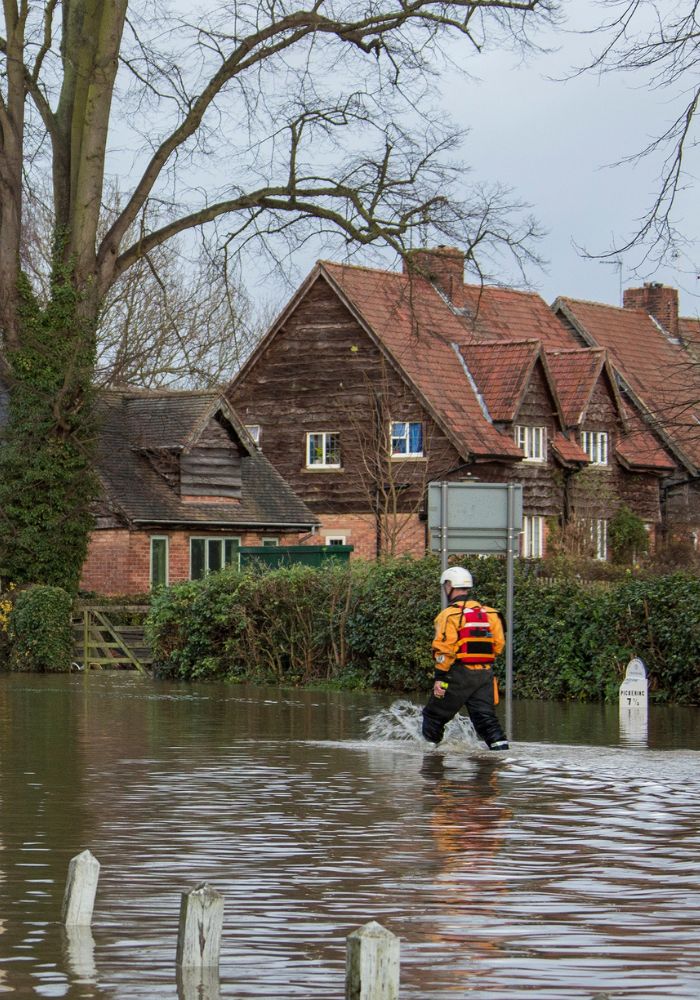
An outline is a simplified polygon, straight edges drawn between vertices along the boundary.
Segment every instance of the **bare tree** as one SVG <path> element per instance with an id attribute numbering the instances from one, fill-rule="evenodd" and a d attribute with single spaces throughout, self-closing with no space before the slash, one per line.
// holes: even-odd
<path id="1" fill-rule="evenodd" d="M 644 158 L 656 157 L 660 162 L 656 191 L 631 235 L 600 256 L 613 257 L 634 249 L 641 251 L 639 265 L 651 269 L 667 258 L 675 259 L 688 242 L 688 238 L 674 216 L 682 193 L 694 185 L 694 168 L 687 163 L 697 143 L 697 116 L 700 99 L 698 34 L 700 30 L 700 4 L 695 0 L 668 3 L 664 0 L 602 0 L 602 7 L 610 11 L 607 21 L 594 31 L 604 39 L 595 57 L 577 72 L 632 73 L 643 105 L 649 89 L 663 92 L 672 111 L 668 126 L 620 163 L 634 163 Z M 646 117 L 642 111 L 639 121 L 646 123 Z"/>
<path id="2" fill-rule="evenodd" d="M 209 388 L 229 382 L 260 336 L 262 325 L 252 321 L 250 306 L 237 275 L 233 274 L 230 257 L 217 255 L 215 248 L 199 243 L 186 253 L 182 238 L 176 238 L 143 256 L 114 283 L 105 296 L 97 321 L 94 385 L 98 387 L 129 385 L 150 388 Z M 50 301 L 53 239 L 50 196 L 35 189 L 27 193 L 24 208 L 22 264 L 37 299 L 44 304 Z M 120 196 L 117 187 L 108 186 L 99 231 L 104 234 L 120 211 Z"/>
<path id="3" fill-rule="evenodd" d="M 489 225 L 488 235 L 478 225 L 478 190 L 466 205 L 449 197 L 462 170 L 448 160 L 457 138 L 433 107 L 431 81 L 450 35 L 460 37 L 472 52 L 490 44 L 528 45 L 527 29 L 551 17 L 553 0 L 311 0 L 213 0 L 197 20 L 165 11 L 151 0 L 6 0 L 0 48 L 0 306 L 4 375 L 10 386 L 9 418 L 0 453 L 1 563 L 12 576 L 75 584 L 85 550 L 94 485 L 89 481 L 94 435 L 91 401 L 98 321 L 110 290 L 131 268 L 179 235 L 217 224 L 220 250 L 237 251 L 254 237 L 293 234 L 296 245 L 320 233 L 338 232 L 349 244 L 383 243 L 402 253 L 414 228 L 433 237 L 443 233 L 477 255 L 495 243 L 522 252 L 505 223 Z M 51 177 L 53 242 L 50 299 L 40 302 L 21 267 L 24 191 L 43 177 Z M 120 173 L 131 181 L 122 207 L 104 234 L 99 230 L 107 175 Z M 31 504 L 41 490 L 41 510 Z"/>
<path id="4" fill-rule="evenodd" d="M 429 480 L 429 468 L 427 458 L 403 457 L 393 448 L 392 429 L 401 418 L 401 407 L 391 389 L 391 381 L 386 362 L 382 360 L 374 375 L 363 374 L 359 388 L 364 405 L 348 407 L 345 416 L 352 433 L 352 452 L 363 504 L 376 530 L 376 551 L 378 557 L 392 557 L 405 549 L 405 540 L 415 523 L 416 517 L 426 504 L 426 492 Z M 429 425 L 421 419 L 422 436 L 421 453 L 425 456 L 430 455 Z"/>

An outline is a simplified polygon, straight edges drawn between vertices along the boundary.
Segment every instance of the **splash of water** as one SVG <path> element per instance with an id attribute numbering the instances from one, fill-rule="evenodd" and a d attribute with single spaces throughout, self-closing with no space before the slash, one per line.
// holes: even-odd
<path id="1" fill-rule="evenodd" d="M 365 718 L 368 737 L 371 742 L 414 742 L 425 748 L 432 746 L 422 737 L 422 707 L 407 700 L 396 700 L 390 707 Z M 458 714 L 446 727 L 444 739 L 440 746 L 467 746 L 472 748 L 482 746 L 468 717 Z"/>

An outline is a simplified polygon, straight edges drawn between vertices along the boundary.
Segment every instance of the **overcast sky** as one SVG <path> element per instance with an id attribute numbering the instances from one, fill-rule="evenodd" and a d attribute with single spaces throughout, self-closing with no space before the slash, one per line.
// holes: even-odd
<path id="1" fill-rule="evenodd" d="M 444 106 L 460 126 L 471 129 L 461 158 L 472 167 L 471 180 L 497 180 L 513 188 L 518 197 L 532 206 L 533 213 L 548 233 L 540 248 L 548 263 L 544 272 L 531 271 L 531 283 L 550 303 L 558 294 L 620 304 L 620 288 L 636 286 L 649 279 L 680 287 L 682 314 L 700 314 L 700 251 L 692 245 L 677 258 L 674 266 L 665 266 L 654 274 L 634 276 L 631 257 L 618 264 L 585 259 L 576 249 L 575 243 L 595 252 L 606 251 L 617 237 L 628 235 L 652 198 L 659 164 L 647 161 L 610 168 L 605 166 L 642 148 L 651 136 L 659 134 L 679 111 L 668 93 L 650 92 L 639 77 L 587 75 L 561 82 L 574 66 L 582 64 L 595 41 L 576 34 L 559 32 L 556 37 L 557 51 L 531 56 L 525 65 L 514 53 L 492 52 L 469 60 L 469 72 L 479 78 L 466 81 L 456 73 L 448 73 L 442 86 Z M 700 187 L 685 192 L 677 216 L 692 220 L 691 236 L 698 216 Z M 579 0 L 566 6 L 576 9 L 577 24 L 594 24 L 600 15 L 594 3 Z M 308 248 L 297 257 L 293 284 L 313 265 L 314 252 Z M 256 296 L 254 269 L 246 275 L 252 295 Z M 290 289 L 277 288 L 280 298 L 286 298 Z"/>

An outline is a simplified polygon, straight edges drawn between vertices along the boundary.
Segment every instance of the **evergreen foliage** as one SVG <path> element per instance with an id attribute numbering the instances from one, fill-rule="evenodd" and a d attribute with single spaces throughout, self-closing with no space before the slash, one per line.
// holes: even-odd
<path id="1" fill-rule="evenodd" d="M 619 564 L 630 564 L 634 562 L 648 551 L 649 539 L 643 520 L 626 505 L 622 505 L 611 518 L 608 525 L 608 538 L 613 562 Z"/>
<path id="2" fill-rule="evenodd" d="M 21 344 L 6 355 L 11 374 L 8 421 L 0 440 L 0 572 L 15 583 L 39 582 L 76 591 L 92 525 L 90 506 L 97 493 L 97 481 L 93 469 L 95 430 L 92 410 L 93 398 L 91 378 L 94 355 L 93 329 L 80 318 L 78 297 L 69 282 L 57 275 L 53 283 L 51 300 L 42 307 L 22 278 Z"/>
<path id="3" fill-rule="evenodd" d="M 420 560 L 404 558 L 372 564 L 333 565 L 319 569 L 299 566 L 267 572 L 226 572 L 160 591 L 153 603 L 147 626 L 160 674 L 184 679 L 213 678 L 289 684 L 329 681 L 344 687 L 372 687 L 396 691 L 426 691 L 430 685 L 432 622 L 440 607 L 438 560 L 432 555 Z M 639 655 L 648 667 L 652 697 L 658 701 L 700 705 L 700 579 L 687 573 L 645 580 L 623 577 L 615 581 L 584 583 L 572 578 L 539 580 L 528 564 L 517 562 L 514 617 L 514 693 L 517 697 L 574 700 L 615 699 L 629 658 Z M 505 563 L 499 558 L 460 560 L 474 573 L 476 598 L 504 611 Z M 503 679 L 504 664 L 502 656 L 495 669 Z"/>
<path id="4" fill-rule="evenodd" d="M 70 672 L 73 638 L 71 616 L 73 599 L 68 592 L 58 587 L 36 585 L 18 593 L 10 615 L 8 632 L 10 643 L 10 669 L 18 671 L 55 672 Z"/>

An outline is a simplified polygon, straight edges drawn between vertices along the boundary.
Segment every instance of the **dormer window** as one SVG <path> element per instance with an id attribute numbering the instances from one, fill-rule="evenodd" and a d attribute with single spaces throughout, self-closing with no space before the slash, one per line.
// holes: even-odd
<path id="1" fill-rule="evenodd" d="M 545 462 L 547 451 L 547 439 L 545 426 L 536 426 L 516 425 L 514 429 L 516 443 L 524 451 L 526 461 L 539 462 Z"/>
<path id="2" fill-rule="evenodd" d="M 581 446 L 583 451 L 587 454 L 591 464 L 597 466 L 608 466 L 608 432 L 586 431 L 581 432 Z"/>
<path id="3" fill-rule="evenodd" d="M 421 422 L 391 422 L 391 456 L 398 458 L 418 458 L 423 457 L 423 428 Z"/>

